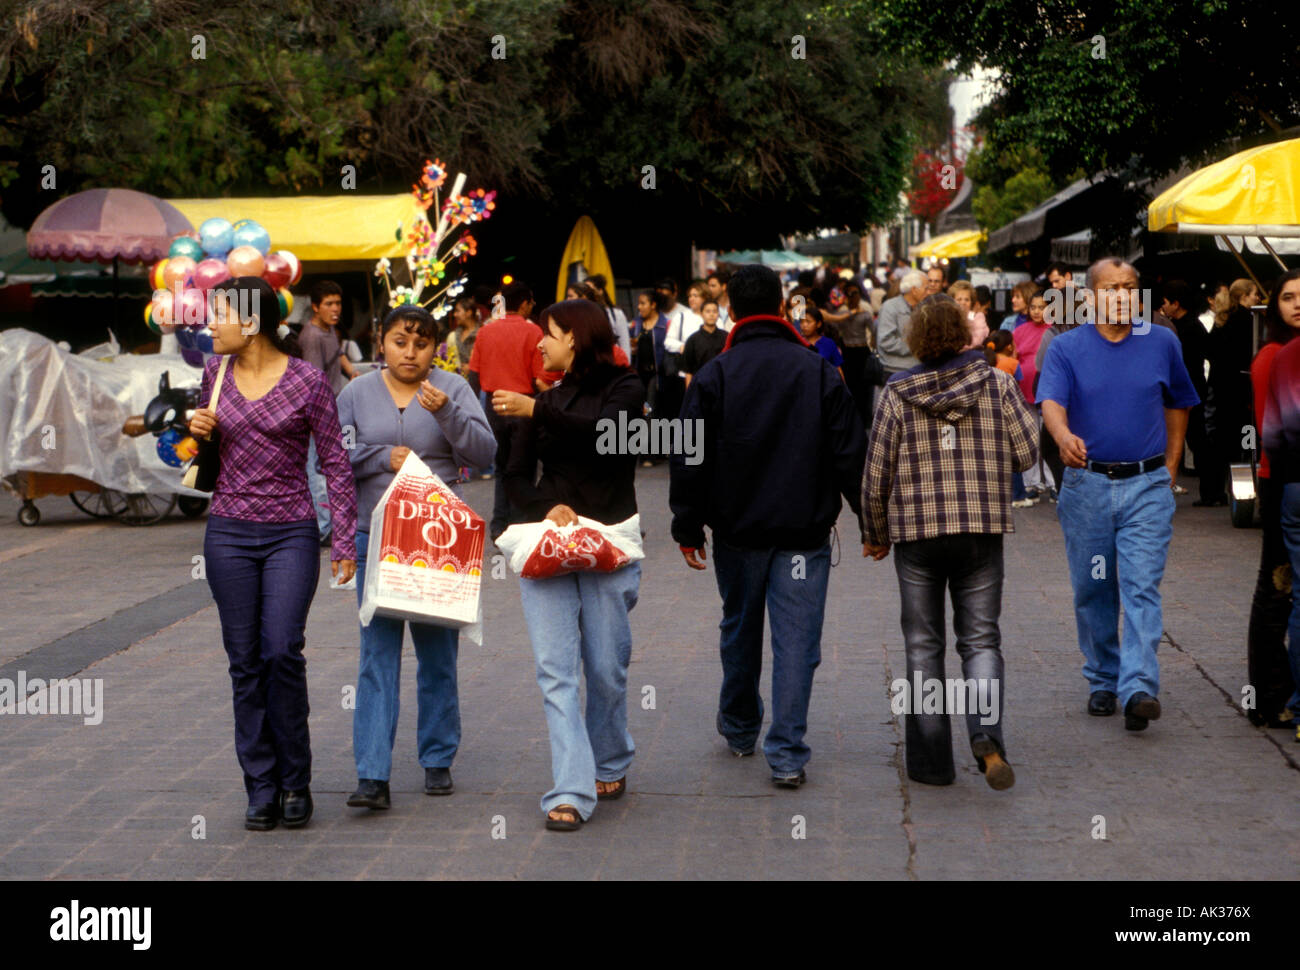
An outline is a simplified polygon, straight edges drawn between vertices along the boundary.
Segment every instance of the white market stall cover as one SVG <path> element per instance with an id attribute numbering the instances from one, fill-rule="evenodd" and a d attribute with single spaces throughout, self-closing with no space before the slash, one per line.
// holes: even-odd
<path id="1" fill-rule="evenodd" d="M 46 338 L 24 329 L 0 331 L 0 474 L 0 478 L 24 471 L 76 475 L 125 493 L 178 494 L 207 498 L 207 494 L 181 487 L 182 469 L 168 466 L 157 456 L 156 439 L 151 433 L 133 439 L 122 434 L 123 423 L 132 415 L 141 415 L 157 393 L 161 375 L 168 371 L 172 388 L 198 386 L 203 373 L 176 355 L 119 355 L 108 362 L 71 354 Z"/>

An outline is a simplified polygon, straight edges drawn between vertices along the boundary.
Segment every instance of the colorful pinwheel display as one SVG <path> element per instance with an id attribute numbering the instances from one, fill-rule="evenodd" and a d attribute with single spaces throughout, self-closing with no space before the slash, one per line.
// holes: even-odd
<path id="1" fill-rule="evenodd" d="M 459 172 L 444 202 L 440 198 L 440 190 L 445 185 L 448 169 L 439 158 L 424 163 L 419 182 L 411 189 L 419 210 L 410 225 L 397 227 L 397 238 L 405 243 L 408 281 L 399 286 L 393 278 L 389 259 L 380 259 L 373 273 L 383 280 L 389 297 L 389 306 L 418 305 L 429 309 L 438 320 L 450 311 L 448 302 L 462 293 L 469 278 L 454 274 L 453 265 L 477 254 L 477 240 L 465 229 L 469 224 L 490 218 L 495 206 L 496 192 L 480 188 L 462 195 L 466 176 Z M 431 209 L 439 214 L 437 225 L 431 224 L 427 214 Z"/>

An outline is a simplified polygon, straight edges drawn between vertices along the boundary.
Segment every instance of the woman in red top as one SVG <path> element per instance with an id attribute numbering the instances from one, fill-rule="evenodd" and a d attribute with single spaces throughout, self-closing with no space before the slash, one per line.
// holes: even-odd
<path id="1" fill-rule="evenodd" d="M 1267 455 L 1260 446 L 1257 469 L 1258 495 L 1263 531 L 1261 559 L 1250 614 L 1248 637 L 1248 680 L 1256 689 L 1256 707 L 1247 714 L 1254 725 L 1290 728 L 1300 727 L 1300 707 L 1292 696 L 1300 691 L 1300 684 L 1294 683 L 1294 660 L 1289 664 L 1286 646 L 1288 623 L 1292 608 L 1291 581 L 1281 525 L 1281 486 L 1271 480 Z M 1249 366 L 1254 402 L 1255 427 L 1261 438 L 1266 396 L 1277 351 L 1300 332 L 1300 269 L 1294 269 L 1282 275 L 1274 285 L 1265 318 L 1267 341 Z M 1292 652 L 1300 651 L 1300 645 L 1292 645 Z"/>

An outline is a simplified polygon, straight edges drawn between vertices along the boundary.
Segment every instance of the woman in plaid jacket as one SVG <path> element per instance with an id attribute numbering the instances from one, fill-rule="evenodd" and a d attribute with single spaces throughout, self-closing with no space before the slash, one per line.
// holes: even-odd
<path id="1" fill-rule="evenodd" d="M 863 510 L 868 532 L 863 555 L 883 560 L 893 544 L 902 601 L 902 623 L 907 655 L 907 681 L 895 681 L 893 711 L 905 714 L 906 766 L 911 780 L 945 786 L 955 779 L 948 713 L 965 713 L 974 759 L 993 789 L 1006 789 L 1014 783 L 1014 774 L 1005 757 L 1001 719 L 1003 666 L 999 625 L 1003 571 L 1002 534 L 1014 531 L 1011 508 L 1011 475 L 1038 461 L 1038 423 L 1011 375 L 988 365 L 981 350 L 966 350 L 970 337 L 962 311 L 950 297 L 938 293 L 925 299 L 913 313 L 906 341 L 921 364 L 893 376 L 886 384 L 875 415 L 863 485 Z M 944 681 L 945 589 L 951 592 L 963 680 Z"/>

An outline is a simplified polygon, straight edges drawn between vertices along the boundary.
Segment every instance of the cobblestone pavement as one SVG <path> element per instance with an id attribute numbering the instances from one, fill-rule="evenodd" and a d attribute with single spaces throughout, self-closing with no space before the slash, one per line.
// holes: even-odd
<path id="1" fill-rule="evenodd" d="M 1018 783 L 1007 793 L 989 790 L 959 740 L 957 783 L 941 789 L 908 782 L 902 769 L 902 723 L 890 713 L 888 684 L 905 670 L 893 563 L 864 561 L 847 509 L 840 522 L 840 563 L 834 571 L 810 718 L 808 784 L 795 792 L 773 789 L 762 758 L 734 759 L 714 730 L 719 602 L 712 574 L 688 571 L 668 533 L 666 467 L 641 471 L 638 490 L 648 537 L 629 681 L 629 719 L 638 750 L 626 798 L 599 806 L 591 822 L 573 834 L 545 832 L 537 800 L 550 782 L 548 740 L 515 578 L 485 581 L 485 645 L 461 644 L 460 665 L 463 742 L 454 769 L 454 797 L 425 798 L 415 752 L 414 662 L 408 645 L 390 812 L 369 814 L 343 805 L 355 782 L 345 687 L 356 683 L 358 642 L 354 593 L 330 590 L 325 569 L 307 629 L 316 816 L 305 830 L 250 834 L 242 826 L 244 795 L 234 752 L 230 689 L 216 612 L 205 585 L 190 578 L 204 525 L 178 517 L 144 529 L 89 520 L 62 498 L 41 499 L 42 524 L 19 527 L 13 498 L 0 498 L 0 600 L 3 604 L 0 677 L 70 675 L 104 680 L 104 716 L 97 726 L 67 715 L 0 717 L 0 877 L 11 879 L 156 878 L 1085 878 L 1293 878 L 1300 865 L 1300 748 L 1286 732 L 1255 729 L 1233 705 L 1246 681 L 1245 630 L 1261 534 L 1231 528 L 1224 509 L 1196 509 L 1180 497 L 1169 569 L 1163 584 L 1167 638 L 1161 649 L 1163 718 L 1144 733 L 1125 733 L 1121 718 L 1089 718 L 1059 528 L 1050 504 L 1016 512 L 1018 533 L 1007 538 L 1003 633 L 1006 660 L 1005 731 Z M 474 482 L 466 495 L 482 514 L 491 504 L 491 484 Z"/>

